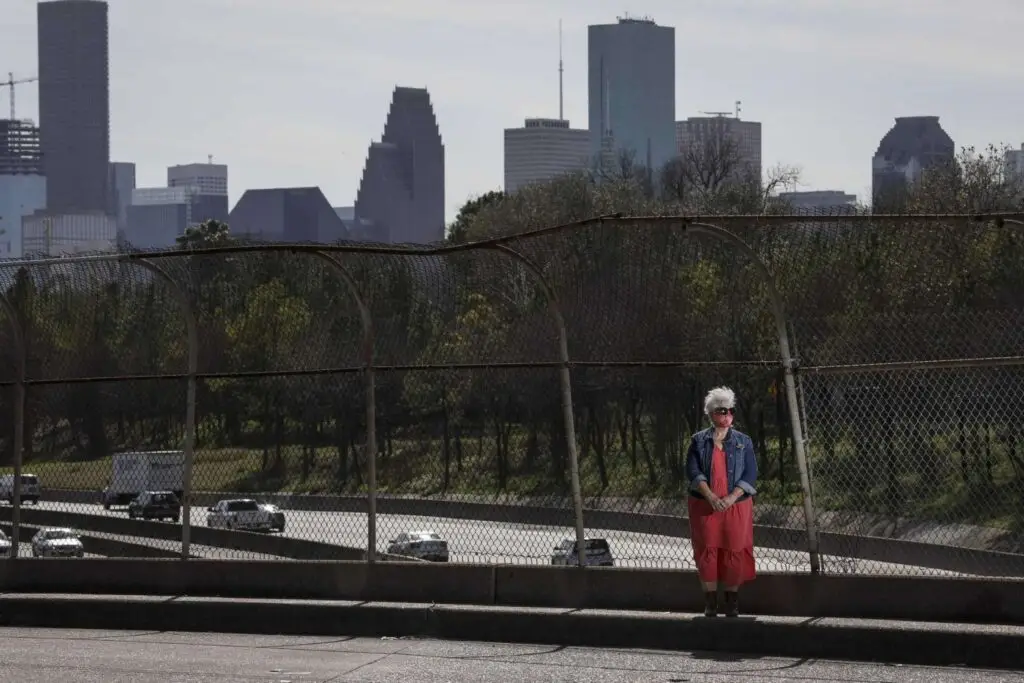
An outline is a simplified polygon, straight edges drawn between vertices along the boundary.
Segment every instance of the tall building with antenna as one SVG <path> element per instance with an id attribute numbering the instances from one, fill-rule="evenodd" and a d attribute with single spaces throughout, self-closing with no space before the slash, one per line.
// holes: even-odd
<path id="1" fill-rule="evenodd" d="M 656 172 L 676 155 L 675 132 L 675 28 L 657 25 L 652 18 L 623 16 L 614 24 L 592 25 L 588 27 L 588 106 L 591 156 L 616 163 L 621 155 L 628 154 L 638 164 Z"/>
<path id="2" fill-rule="evenodd" d="M 527 118 L 522 127 L 504 129 L 504 191 L 514 192 L 528 185 L 545 182 L 562 175 L 587 168 L 589 161 L 589 131 L 585 129 L 572 129 L 564 116 L 564 66 L 562 48 L 561 20 L 559 24 L 558 97 L 559 115 L 557 119 L 547 118 Z"/>

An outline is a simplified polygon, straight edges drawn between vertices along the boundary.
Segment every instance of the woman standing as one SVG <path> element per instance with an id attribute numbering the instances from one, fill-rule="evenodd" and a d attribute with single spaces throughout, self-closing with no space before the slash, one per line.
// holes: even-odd
<path id="1" fill-rule="evenodd" d="M 724 612 L 727 617 L 735 617 L 739 614 L 738 591 L 742 584 L 755 578 L 755 567 L 753 551 L 753 497 L 756 493 L 757 465 L 752 441 L 747 435 L 732 429 L 736 401 L 734 392 L 725 386 L 710 390 L 705 399 L 704 409 L 713 426 L 697 433 L 692 437 L 687 456 L 687 473 L 690 484 L 688 507 L 694 558 L 705 595 L 705 616 L 712 617 L 718 614 L 718 586 L 724 588 Z"/>

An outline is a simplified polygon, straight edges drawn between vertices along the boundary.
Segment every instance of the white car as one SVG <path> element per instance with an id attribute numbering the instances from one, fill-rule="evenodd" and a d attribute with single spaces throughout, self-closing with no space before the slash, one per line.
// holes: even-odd
<path id="1" fill-rule="evenodd" d="M 11 556 L 12 544 L 4 532 L 0 530 L 0 558 L 8 558 Z"/>
<path id="2" fill-rule="evenodd" d="M 80 558 L 84 556 L 84 548 L 79 535 L 76 531 L 66 528 L 43 528 L 36 533 L 31 542 L 33 557 L 76 557 Z"/>
<path id="3" fill-rule="evenodd" d="M 399 534 L 396 538 L 389 542 L 387 553 L 391 555 L 410 557 L 426 561 L 443 562 L 448 562 L 449 558 L 448 543 L 433 531 L 424 530 L 404 533 Z"/>
<path id="4" fill-rule="evenodd" d="M 261 507 L 254 499 L 231 499 L 229 500 L 222 500 L 208 509 L 207 520 L 207 527 L 235 530 L 256 531 L 270 531 L 273 524 L 272 515 Z"/>

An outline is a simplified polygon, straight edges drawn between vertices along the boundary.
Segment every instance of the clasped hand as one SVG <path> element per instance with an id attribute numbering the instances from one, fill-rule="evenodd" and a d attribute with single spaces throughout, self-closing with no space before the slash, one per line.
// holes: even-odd
<path id="1" fill-rule="evenodd" d="M 721 498 L 713 494 L 709 497 L 709 502 L 715 511 L 725 511 L 735 503 L 735 499 L 730 495 Z"/>

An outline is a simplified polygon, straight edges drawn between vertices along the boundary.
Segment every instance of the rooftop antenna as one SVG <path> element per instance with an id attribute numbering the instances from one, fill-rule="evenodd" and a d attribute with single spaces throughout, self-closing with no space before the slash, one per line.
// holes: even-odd
<path id="1" fill-rule="evenodd" d="M 742 103 L 739 99 L 735 103 L 735 117 L 736 119 L 740 119 L 741 107 Z"/>
<path id="2" fill-rule="evenodd" d="M 564 99 L 563 76 L 563 58 L 562 35 L 562 20 L 559 19 L 559 94 L 559 121 L 564 120 Z"/>

